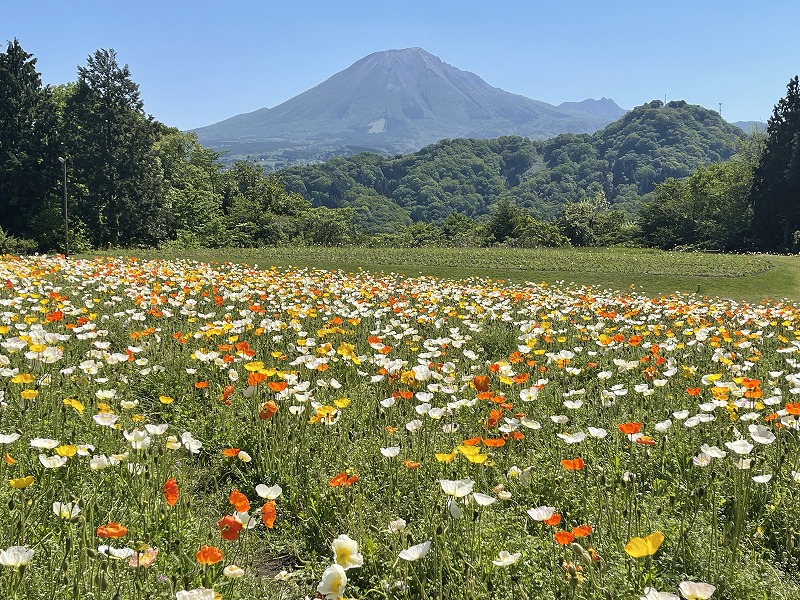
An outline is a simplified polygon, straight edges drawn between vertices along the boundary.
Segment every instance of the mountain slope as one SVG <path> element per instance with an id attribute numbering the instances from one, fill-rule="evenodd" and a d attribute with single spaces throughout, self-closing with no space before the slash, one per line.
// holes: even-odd
<path id="1" fill-rule="evenodd" d="M 558 107 L 492 87 L 475 74 L 459 70 L 419 47 L 373 53 L 314 87 L 277 106 L 240 115 L 196 130 L 201 143 L 215 148 L 273 157 L 284 152 L 288 157 L 304 155 L 309 161 L 331 153 L 348 153 L 347 146 L 393 154 L 413 151 L 444 138 L 489 138 L 512 134 L 542 139 L 566 132 L 594 132 L 625 112 L 610 100 L 567 103 Z"/>
<path id="2" fill-rule="evenodd" d="M 337 157 L 325 163 L 287 169 L 280 173 L 290 191 L 301 193 L 315 205 L 333 207 L 349 206 L 361 214 L 373 232 L 386 225 L 374 213 L 379 207 L 381 215 L 392 214 L 399 227 L 403 219 L 440 222 L 457 210 L 475 218 L 487 214 L 492 204 L 504 196 L 544 218 L 556 218 L 565 203 L 602 193 L 613 206 L 635 214 L 642 196 L 669 177 L 686 177 L 699 165 L 726 160 L 736 152 L 738 139 L 744 135 L 741 130 L 725 122 L 716 112 L 680 101 L 667 103 L 655 101 L 635 108 L 596 134 L 564 134 L 545 141 L 534 141 L 514 135 L 487 140 L 463 139 L 444 140 L 411 154 L 389 158 L 370 153 L 363 153 L 349 158 Z"/>

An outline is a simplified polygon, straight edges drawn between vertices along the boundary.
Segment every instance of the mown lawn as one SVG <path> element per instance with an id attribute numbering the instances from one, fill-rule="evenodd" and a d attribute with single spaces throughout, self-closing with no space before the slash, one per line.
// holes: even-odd
<path id="1" fill-rule="evenodd" d="M 188 258 L 203 261 L 248 263 L 265 267 L 274 266 L 334 270 L 354 273 L 361 270 L 414 276 L 422 274 L 454 279 L 485 277 L 516 283 L 539 282 L 587 285 L 614 290 L 634 289 L 651 297 L 675 292 L 732 299 L 737 301 L 758 302 L 764 299 L 800 299 L 800 257 L 794 256 L 662 252 L 657 250 L 621 248 L 602 249 L 398 248 L 366 248 L 282 247 L 258 249 L 189 250 L 180 253 L 152 251 L 136 251 L 133 255 L 152 258 Z"/>

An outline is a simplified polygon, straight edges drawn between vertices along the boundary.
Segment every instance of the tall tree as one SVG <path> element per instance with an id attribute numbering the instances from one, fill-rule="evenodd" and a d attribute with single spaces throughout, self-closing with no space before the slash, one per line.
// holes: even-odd
<path id="1" fill-rule="evenodd" d="M 145 114 L 138 86 L 132 79 L 128 65 L 120 67 L 114 50 L 101 49 L 87 59 L 87 67 L 79 67 L 76 92 L 67 101 L 65 118 L 68 126 L 67 145 L 77 181 L 83 184 L 73 212 L 84 224 L 94 246 L 156 244 L 166 236 L 166 210 L 162 202 L 163 191 L 163 176 L 154 148 L 159 126 L 153 119 Z"/>
<path id="2" fill-rule="evenodd" d="M 35 238 L 43 248 L 47 248 L 59 219 L 58 188 L 59 181 L 58 144 L 55 138 L 55 115 L 50 102 L 49 90 L 42 88 L 40 75 L 35 68 L 36 58 L 23 50 L 18 40 L 14 40 L 8 43 L 6 53 L 0 53 L 0 227 L 6 232 L 20 237 Z"/>
<path id="3" fill-rule="evenodd" d="M 800 80 L 796 76 L 788 82 L 786 96 L 778 102 L 768 123 L 766 144 L 763 154 L 754 174 L 751 195 L 753 210 L 753 234 L 762 249 L 770 250 L 781 249 L 796 249 L 800 244 Z"/>

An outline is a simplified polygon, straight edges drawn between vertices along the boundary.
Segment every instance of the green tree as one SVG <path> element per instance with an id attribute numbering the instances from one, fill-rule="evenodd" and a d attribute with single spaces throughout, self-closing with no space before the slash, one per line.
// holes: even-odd
<path id="1" fill-rule="evenodd" d="M 128 65 L 120 67 L 114 50 L 99 50 L 87 59 L 87 67 L 79 67 L 75 94 L 68 98 L 66 108 L 67 139 L 66 144 L 77 181 L 86 187 L 76 200 L 72 213 L 84 223 L 95 246 L 137 245 L 154 245 L 167 236 L 167 215 L 163 201 L 163 177 L 154 147 L 158 132 L 158 124 L 144 112 L 138 86 L 132 79 Z"/>
<path id="2" fill-rule="evenodd" d="M 753 234 L 760 248 L 770 250 L 796 248 L 800 237 L 800 81 L 796 75 L 787 85 L 787 94 L 776 105 L 767 125 L 767 138 L 763 154 L 753 176 L 753 183 L 750 197 L 753 210 Z"/>
<path id="3" fill-rule="evenodd" d="M 199 144 L 196 134 L 165 127 L 154 146 L 155 152 L 163 172 L 165 183 L 164 200 L 170 234 L 185 240 L 189 239 L 204 247 L 219 247 L 227 242 L 223 220 L 222 198 L 219 192 L 223 176 L 218 161 L 220 154 Z"/>
<path id="4" fill-rule="evenodd" d="M 0 53 L 0 227 L 11 236 L 36 239 L 42 249 L 53 248 L 58 242 L 56 232 L 63 220 L 59 199 L 61 166 L 58 160 L 59 151 L 54 113 L 49 90 L 42 88 L 40 75 L 35 68 L 36 58 L 24 51 L 15 38 L 8 46 L 5 53 Z"/>

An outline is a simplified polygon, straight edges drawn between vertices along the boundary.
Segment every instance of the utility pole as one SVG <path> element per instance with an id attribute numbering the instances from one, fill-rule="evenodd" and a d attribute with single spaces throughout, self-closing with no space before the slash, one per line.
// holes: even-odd
<path id="1" fill-rule="evenodd" d="M 66 158 L 58 156 L 58 160 L 63 164 L 63 182 L 64 198 L 63 202 L 64 224 L 64 255 L 66 258 L 69 254 L 68 239 L 68 208 L 67 185 L 67 163 Z"/>

